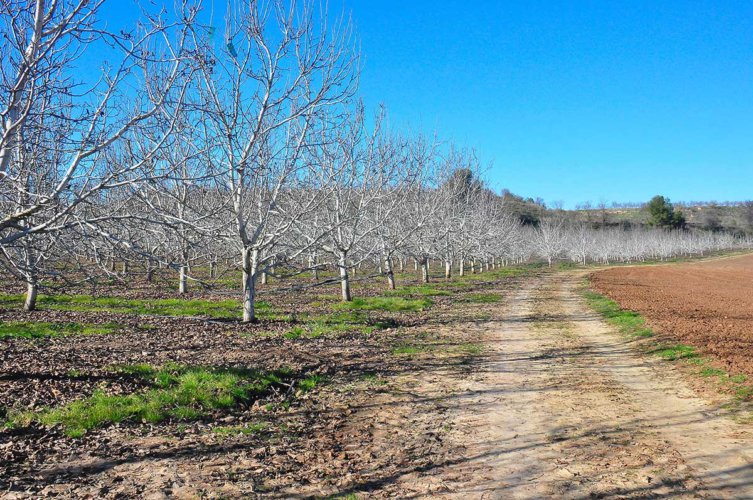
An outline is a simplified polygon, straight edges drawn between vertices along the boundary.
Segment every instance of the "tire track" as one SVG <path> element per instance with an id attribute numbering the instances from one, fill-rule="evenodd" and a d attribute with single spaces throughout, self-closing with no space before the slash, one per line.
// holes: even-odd
<path id="1" fill-rule="evenodd" d="M 511 299 L 487 332 L 488 353 L 478 374 L 466 382 L 455 411 L 456 432 L 452 438 L 466 449 L 461 460 L 443 467 L 443 480 L 447 487 L 446 498 L 601 498 L 753 498 L 753 466 L 750 454 L 752 439 L 749 430 L 726 418 L 694 394 L 677 373 L 641 355 L 611 331 L 583 302 L 576 291 L 584 273 L 557 273 L 531 280 Z"/>

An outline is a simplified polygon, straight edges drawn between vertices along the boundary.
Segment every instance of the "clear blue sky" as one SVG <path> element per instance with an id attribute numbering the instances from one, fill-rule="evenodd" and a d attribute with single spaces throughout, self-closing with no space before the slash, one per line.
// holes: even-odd
<path id="1" fill-rule="evenodd" d="M 658 193 L 676 201 L 753 199 L 753 3 L 745 1 L 590 1 L 330 0 L 330 7 L 351 9 L 363 49 L 362 95 L 368 105 L 387 104 L 393 125 L 431 133 L 476 148 L 484 162 L 493 164 L 486 174 L 493 186 L 527 196 L 564 201 L 570 207 L 581 201 L 643 201 Z M 110 0 L 105 15 L 121 18 L 132 3 L 122 0 Z M 215 20 L 223 9 L 227 0 L 215 0 Z"/>
<path id="2" fill-rule="evenodd" d="M 394 121 L 421 130 L 435 130 L 442 136 L 476 147 L 483 159 L 494 163 L 487 175 L 496 188 L 506 187 L 519 194 L 564 202 L 568 207 L 585 200 L 641 201 L 662 193 L 675 200 L 736 200 L 753 198 L 753 3 L 738 1 L 472 1 L 387 0 L 378 2 L 349 0 L 362 40 L 364 63 L 361 89 L 368 104 L 386 103 Z"/>

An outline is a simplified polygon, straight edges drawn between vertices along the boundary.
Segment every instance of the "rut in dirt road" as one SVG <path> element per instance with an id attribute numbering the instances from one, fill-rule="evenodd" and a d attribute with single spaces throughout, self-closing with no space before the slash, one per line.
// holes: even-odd
<path id="1" fill-rule="evenodd" d="M 578 293 L 583 274 L 562 273 L 547 275 L 529 283 L 512 298 L 500 319 L 488 333 L 489 357 L 483 373 L 468 381 L 456 419 L 465 445 L 464 460 L 445 468 L 449 497 L 499 498 L 582 497 L 753 498 L 753 436 L 747 427 L 739 425 L 696 396 L 679 375 L 669 367 L 642 354 L 614 333 L 586 307 Z"/>

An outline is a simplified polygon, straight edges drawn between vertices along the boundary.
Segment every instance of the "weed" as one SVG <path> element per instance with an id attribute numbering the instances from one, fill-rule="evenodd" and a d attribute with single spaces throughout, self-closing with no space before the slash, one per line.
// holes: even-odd
<path id="1" fill-rule="evenodd" d="M 407 344 L 403 344 L 393 347 L 392 351 L 391 351 L 393 355 L 411 355 L 416 354 L 429 349 L 428 346 L 423 346 Z"/>
<path id="2" fill-rule="evenodd" d="M 468 344 L 463 344 L 459 346 L 459 350 L 463 353 L 470 356 L 475 356 L 479 355 L 483 352 L 484 348 L 482 345 L 473 343 L 466 343 Z"/>
<path id="3" fill-rule="evenodd" d="M 651 351 L 653 353 L 668 361 L 673 361 L 681 359 L 686 359 L 697 358 L 698 354 L 694 347 L 681 344 L 671 346 L 664 346 Z"/>
<path id="4" fill-rule="evenodd" d="M 297 326 L 295 327 L 294 327 L 289 331 L 284 334 L 284 337 L 288 339 L 297 339 L 303 337 L 307 333 L 305 329 L 303 327 Z"/>
<path id="5" fill-rule="evenodd" d="M 311 375 L 299 381 L 298 385 L 298 389 L 300 393 L 304 393 L 309 392 L 315 388 L 322 380 L 322 376 L 314 374 L 316 375 Z"/>

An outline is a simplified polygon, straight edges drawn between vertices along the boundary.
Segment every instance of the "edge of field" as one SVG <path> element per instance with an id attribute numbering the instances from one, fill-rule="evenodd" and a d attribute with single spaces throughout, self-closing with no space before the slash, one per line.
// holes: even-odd
<path id="1" fill-rule="evenodd" d="M 730 373 L 721 359 L 699 348 L 684 343 L 670 332 L 656 332 L 652 327 L 649 320 L 638 312 L 621 306 L 618 302 L 597 291 L 592 284 L 592 278 L 595 273 L 618 266 L 603 266 L 589 270 L 579 291 L 589 307 L 601 316 L 604 321 L 612 327 L 613 331 L 627 341 L 644 355 L 660 359 L 667 370 L 675 370 L 679 372 L 698 395 L 725 411 L 738 422 L 753 424 L 753 380 L 742 373 Z M 727 254 L 682 261 L 682 263 L 724 260 L 753 254 L 753 252 L 737 252 L 733 254 Z M 665 262 L 627 265 L 619 267 L 634 267 L 654 265 L 675 265 L 679 262 Z"/>

